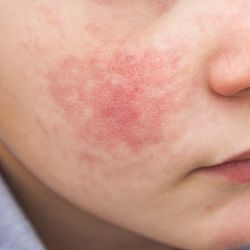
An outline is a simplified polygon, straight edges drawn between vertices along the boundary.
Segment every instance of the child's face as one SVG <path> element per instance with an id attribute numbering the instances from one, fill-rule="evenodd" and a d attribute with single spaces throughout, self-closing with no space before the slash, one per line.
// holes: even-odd
<path id="1" fill-rule="evenodd" d="M 229 157 L 250 147 L 250 94 L 246 90 L 250 85 L 250 1 L 228 0 L 173 1 L 163 0 L 84 0 L 80 1 L 56 0 L 31 1 L 27 0 L 10 0 L 0 4 L 0 138 L 29 170 L 45 184 L 76 205 L 109 221 L 167 244 L 187 249 L 228 249 L 247 242 L 250 232 L 249 214 L 250 209 L 249 188 L 221 175 L 206 175 L 195 170 L 201 167 L 219 163 Z"/>

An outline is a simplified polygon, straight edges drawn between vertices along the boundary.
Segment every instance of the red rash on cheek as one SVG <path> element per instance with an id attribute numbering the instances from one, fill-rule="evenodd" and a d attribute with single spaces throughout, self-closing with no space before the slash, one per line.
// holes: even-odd
<path id="1" fill-rule="evenodd" d="M 159 0 L 154 2 L 156 3 L 154 4 L 158 5 L 158 10 L 160 14 L 161 14 L 165 13 L 171 9 L 171 7 L 173 7 L 176 2 L 175 0 Z"/>
<path id="2" fill-rule="evenodd" d="M 154 145 L 161 142 L 164 138 L 163 125 L 163 119 L 168 112 L 169 120 L 164 122 L 171 121 L 171 115 L 176 112 L 175 101 L 176 96 L 174 87 L 168 83 L 173 80 L 175 70 L 179 63 L 179 57 L 172 55 L 171 60 L 167 60 L 163 50 L 148 48 L 135 54 L 121 50 L 116 50 L 110 55 L 103 55 L 91 53 L 82 59 L 74 56 L 70 56 L 63 58 L 55 68 L 51 69 L 46 76 L 49 82 L 49 92 L 52 96 L 54 101 L 63 112 L 67 121 L 71 126 L 77 139 L 83 144 L 87 146 L 93 146 L 113 152 L 120 147 L 126 147 L 131 151 L 138 151 L 144 146 Z"/>

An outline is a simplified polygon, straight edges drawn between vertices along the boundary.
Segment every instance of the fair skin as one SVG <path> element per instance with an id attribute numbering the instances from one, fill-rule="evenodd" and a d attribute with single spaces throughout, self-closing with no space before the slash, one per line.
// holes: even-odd
<path id="1" fill-rule="evenodd" d="M 250 224 L 247 220 L 250 215 L 250 188 L 248 184 L 235 184 L 221 176 L 204 175 L 196 171 L 199 167 L 212 165 L 249 147 L 249 121 L 250 51 L 250 3 L 246 0 L 199 0 L 195 1 L 173 0 L 81 0 L 77 1 L 55 0 L 11 0 L 0 3 L 0 69 L 0 131 L 2 171 L 45 242 L 52 249 L 70 249 L 66 242 L 74 242 L 74 249 L 82 249 L 85 242 L 90 239 L 92 249 L 101 249 L 107 243 L 108 248 L 141 249 L 155 249 L 226 250 L 249 244 Z M 59 236 L 63 234 L 64 244 Z"/>

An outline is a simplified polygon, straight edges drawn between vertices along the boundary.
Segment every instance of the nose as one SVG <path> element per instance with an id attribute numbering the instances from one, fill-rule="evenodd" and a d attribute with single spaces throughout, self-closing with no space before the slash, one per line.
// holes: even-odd
<path id="1" fill-rule="evenodd" d="M 244 92 L 250 88 L 250 18 L 249 14 L 246 16 L 238 14 L 236 19 L 232 16 L 220 27 L 222 31 L 218 33 L 218 42 L 219 43 L 215 44 L 215 48 L 210 56 L 208 68 L 208 81 L 211 89 L 216 93 L 223 96 L 233 96 L 238 95 Z"/>

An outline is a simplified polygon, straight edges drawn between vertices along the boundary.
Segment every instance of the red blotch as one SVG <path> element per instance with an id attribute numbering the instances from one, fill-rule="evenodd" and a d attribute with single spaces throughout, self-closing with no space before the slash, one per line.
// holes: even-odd
<path id="1" fill-rule="evenodd" d="M 169 11 L 174 5 L 175 3 L 176 5 L 176 0 L 160 0 L 156 1 L 154 0 L 155 4 L 157 5 L 158 11 L 159 14 L 163 14 Z"/>
<path id="2" fill-rule="evenodd" d="M 92 53 L 83 59 L 72 56 L 63 59 L 56 67 L 51 70 L 47 76 L 49 83 L 49 90 L 56 104 L 63 110 L 67 120 L 72 127 L 76 138 L 79 139 L 84 146 L 93 146 L 114 152 L 120 145 L 128 147 L 129 150 L 138 151 L 144 146 L 155 145 L 163 140 L 163 131 L 162 127 L 163 117 L 166 112 L 174 111 L 175 92 L 170 83 L 180 58 L 173 54 L 170 61 L 162 50 L 150 48 L 135 54 L 118 50 L 110 56 Z"/>
<path id="3" fill-rule="evenodd" d="M 81 75 L 81 73 L 84 73 L 84 69 L 82 61 L 73 56 L 70 56 L 61 61 L 61 62 L 58 66 L 57 70 L 48 74 L 48 77 L 51 83 L 50 86 L 50 91 L 56 102 L 65 112 L 65 114 L 71 119 L 73 116 L 77 116 L 83 112 L 84 96 L 84 85 L 81 84 L 84 83 L 84 75 Z"/>
<path id="4" fill-rule="evenodd" d="M 142 88 L 137 88 L 134 86 L 126 86 L 119 84 L 112 86 L 107 83 L 103 83 L 103 85 L 96 88 L 92 94 L 95 97 L 92 103 L 93 111 L 93 117 L 101 127 L 102 129 L 96 132 L 96 138 L 101 141 L 104 140 L 106 145 L 108 141 L 115 139 L 117 142 L 124 142 L 131 147 L 135 148 L 144 144 L 153 143 L 157 143 L 161 137 L 160 134 L 160 118 L 159 114 L 162 113 L 161 106 L 162 100 L 151 98 L 145 94 Z M 145 105 L 142 107 L 142 103 Z"/>

